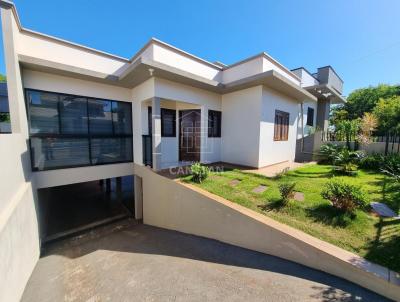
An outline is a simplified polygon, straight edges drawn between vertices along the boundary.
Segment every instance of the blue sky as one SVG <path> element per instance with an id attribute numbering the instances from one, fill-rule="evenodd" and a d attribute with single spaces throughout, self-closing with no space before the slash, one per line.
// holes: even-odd
<path id="1" fill-rule="evenodd" d="M 400 8 L 400 0 L 377 0 L 295 1 L 270 1 L 262 0 L 232 1 L 205 0 L 197 1 L 180 0 L 158 1 L 141 1 L 71 0 L 67 1 L 41 0 L 30 1 L 14 0 L 24 27 L 129 58 L 145 44 L 151 37 L 155 37 L 191 53 L 210 61 L 219 61 L 230 64 L 260 52 L 265 51 L 290 69 L 303 66 L 312 72 L 319 66 L 332 65 L 345 82 L 345 96 L 354 89 L 380 83 L 400 84 L 400 21 L 398 15 Z M 4 63 L 0 62 L 0 72 L 4 72 Z"/>

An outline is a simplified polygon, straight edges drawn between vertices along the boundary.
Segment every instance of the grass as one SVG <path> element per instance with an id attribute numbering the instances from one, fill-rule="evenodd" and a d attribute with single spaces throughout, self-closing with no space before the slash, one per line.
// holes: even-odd
<path id="1" fill-rule="evenodd" d="M 210 192 L 270 217 L 280 222 L 291 226 L 323 240 L 355 253 L 371 261 L 387 267 L 400 273 L 400 220 L 388 219 L 381 219 L 367 211 L 357 210 L 354 215 L 346 214 L 332 207 L 329 201 L 323 199 L 320 194 L 327 180 L 334 176 L 331 171 L 331 167 L 326 165 L 309 165 L 289 172 L 278 178 L 269 178 L 251 173 L 246 173 L 239 170 L 226 170 L 222 172 L 212 172 L 207 180 L 196 185 Z M 369 201 L 385 202 L 398 213 L 400 208 L 400 186 L 384 175 L 378 173 L 366 171 L 360 171 L 356 177 L 341 176 L 359 185 L 368 193 Z M 290 200 L 287 205 L 282 204 L 277 184 L 288 181 L 296 182 L 296 191 L 304 193 L 305 201 Z M 260 185 L 267 185 L 267 190 L 262 193 L 253 193 L 252 190 Z M 234 178 L 241 181 L 233 187 L 230 183 Z M 190 175 L 181 179 L 190 183 Z"/>

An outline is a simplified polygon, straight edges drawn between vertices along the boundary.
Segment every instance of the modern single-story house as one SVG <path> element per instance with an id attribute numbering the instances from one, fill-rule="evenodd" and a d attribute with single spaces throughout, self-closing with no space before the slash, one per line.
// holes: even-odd
<path id="1" fill-rule="evenodd" d="M 8 247 L 0 250 L 0 271 L 8 271 L 7 282 L 0 276 L 0 288 L 16 283 L 19 287 L 9 295 L 19 295 L 39 255 L 41 243 L 81 229 L 82 225 L 90 225 L 126 215 L 126 209 L 135 219 L 143 219 L 143 198 L 140 194 L 143 180 L 135 173 L 140 167 L 151 166 L 155 171 L 199 161 L 205 163 L 223 162 L 256 168 L 295 160 L 296 142 L 316 129 L 326 130 L 330 104 L 345 101 L 341 95 L 343 82 L 331 66 L 319 68 L 316 74 L 311 74 L 304 68 L 290 70 L 264 52 L 229 65 L 218 62 L 210 62 L 153 38 L 131 58 L 125 58 L 33 31 L 22 27 L 15 6 L 9 1 L 1 0 L 0 4 L 11 123 L 11 134 L 0 134 L 0 164 L 2 172 L 0 210 L 0 245 Z M 79 211 L 71 212 L 71 201 L 76 200 Z M 104 206 L 95 211 L 100 199 Z M 79 215 L 90 215 L 90 220 L 84 219 Z M 16 297 L 6 296 L 12 301 Z"/>

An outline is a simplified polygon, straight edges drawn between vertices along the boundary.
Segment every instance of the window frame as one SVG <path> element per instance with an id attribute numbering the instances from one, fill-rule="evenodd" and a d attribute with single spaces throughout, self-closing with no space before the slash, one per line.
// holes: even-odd
<path id="1" fill-rule="evenodd" d="M 29 146 L 31 161 L 31 168 L 33 172 L 38 172 L 50 170 L 64 169 L 71 168 L 106 165 L 122 163 L 128 163 L 133 162 L 134 158 L 133 149 L 133 124 L 132 103 L 130 102 L 119 101 L 111 99 L 101 98 L 64 93 L 30 88 L 24 88 L 24 96 L 28 122 L 29 142 Z M 41 169 L 36 168 L 35 165 L 32 150 L 31 138 L 38 138 L 43 139 L 47 138 L 72 139 L 88 139 L 89 164 L 66 165 L 54 166 Z M 29 92 L 47 93 L 57 95 L 57 108 L 59 128 L 57 133 L 31 133 L 31 126 L 30 103 L 28 98 Z M 87 133 L 84 134 L 80 133 L 62 133 L 62 127 L 60 127 L 61 120 L 60 107 L 61 96 L 68 96 L 76 98 L 85 98 L 87 108 L 86 112 L 87 118 Z M 101 163 L 93 163 L 92 156 L 91 139 L 108 138 L 120 139 L 124 138 L 128 139 L 128 143 L 130 142 L 131 155 L 129 159 L 120 161 Z M 90 127 L 89 100 L 96 100 L 111 101 L 111 113 L 112 133 L 107 134 L 91 133 Z M 114 103 L 126 103 L 130 105 L 130 115 L 131 113 L 130 125 L 131 133 L 121 134 L 115 134 L 115 127 L 113 118 L 112 105 Z"/>
<path id="2" fill-rule="evenodd" d="M 308 126 L 313 127 L 314 125 L 314 116 L 315 112 L 314 108 L 310 107 L 307 108 L 307 113 L 306 126 Z M 312 111 L 311 115 L 310 112 L 310 111 Z"/>
<path id="3" fill-rule="evenodd" d="M 161 108 L 161 136 L 164 137 L 176 137 L 176 110 L 174 109 Z M 173 126 L 173 133 L 171 134 L 165 133 L 164 122 L 164 116 L 167 114 L 172 114 L 173 118 L 172 122 Z"/>
<path id="4" fill-rule="evenodd" d="M 274 135 L 273 140 L 276 141 L 288 141 L 289 135 L 290 115 L 290 113 L 279 110 L 275 110 L 274 127 Z"/>
<path id="5" fill-rule="evenodd" d="M 222 113 L 221 111 L 213 110 L 208 110 L 208 137 L 213 138 L 219 138 L 221 137 L 222 127 Z M 218 118 L 219 120 L 218 126 L 216 130 L 217 131 L 214 131 L 215 127 L 215 123 L 214 118 Z"/>
<path id="6" fill-rule="evenodd" d="M 176 137 L 176 109 L 160 108 L 161 116 L 161 137 Z M 166 113 L 170 113 L 173 114 L 173 134 L 166 134 L 165 135 L 164 128 L 163 118 Z M 148 106 L 147 108 L 148 112 L 147 111 L 148 125 L 148 135 L 152 136 L 152 106 Z"/>

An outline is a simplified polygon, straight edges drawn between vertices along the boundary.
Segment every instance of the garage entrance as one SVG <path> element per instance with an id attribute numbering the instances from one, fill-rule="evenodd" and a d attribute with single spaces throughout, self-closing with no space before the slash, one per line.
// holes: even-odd
<path id="1" fill-rule="evenodd" d="M 76 233 L 89 228 L 134 215 L 134 176 L 128 176 L 118 177 L 80 183 L 40 189 L 38 191 L 38 195 L 40 218 L 40 226 L 42 242 L 45 242 Z"/>

